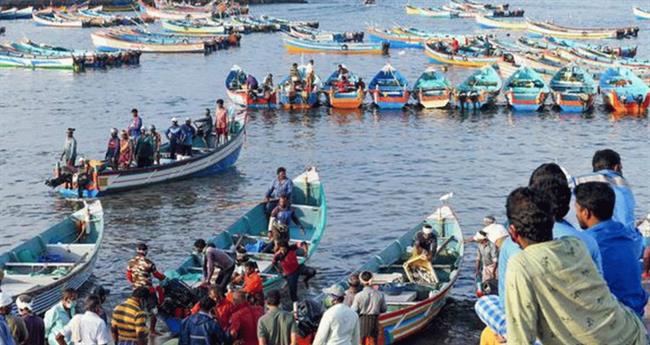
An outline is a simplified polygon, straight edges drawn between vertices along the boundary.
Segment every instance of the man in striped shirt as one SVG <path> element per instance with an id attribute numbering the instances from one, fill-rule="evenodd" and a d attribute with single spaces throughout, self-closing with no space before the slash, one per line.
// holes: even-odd
<path id="1" fill-rule="evenodd" d="M 133 292 L 131 297 L 121 304 L 116 307 L 113 312 L 111 324 L 111 328 L 113 339 L 116 345 L 147 345 L 148 341 L 147 316 L 144 306 L 150 294 L 148 287 L 138 287 Z"/>

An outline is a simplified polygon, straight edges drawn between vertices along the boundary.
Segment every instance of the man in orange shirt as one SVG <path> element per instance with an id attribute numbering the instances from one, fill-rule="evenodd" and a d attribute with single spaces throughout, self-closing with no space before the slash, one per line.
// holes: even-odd
<path id="1" fill-rule="evenodd" d="M 230 323 L 230 320 L 234 310 L 234 305 L 221 294 L 217 286 L 211 285 L 208 290 L 208 297 L 213 300 L 214 300 L 216 304 L 213 310 L 214 317 L 215 317 L 219 325 L 223 330 L 227 329 Z M 194 314 L 198 313 L 200 310 L 200 302 L 197 302 L 195 306 L 192 308 L 191 313 Z"/>
<path id="2" fill-rule="evenodd" d="M 249 261 L 245 263 L 244 268 L 245 270 L 243 278 L 243 286 L 241 290 L 247 294 L 250 301 L 255 305 L 264 307 L 264 299 L 263 282 L 258 270 L 257 264 L 253 261 Z"/>
<path id="3" fill-rule="evenodd" d="M 230 324 L 228 331 L 235 345 L 258 345 L 257 330 L 258 321 L 263 314 L 263 310 L 262 307 L 250 305 L 247 300 L 244 292 L 240 291 L 236 291 L 233 295 L 233 299 L 235 306 L 235 311 L 231 317 Z"/>

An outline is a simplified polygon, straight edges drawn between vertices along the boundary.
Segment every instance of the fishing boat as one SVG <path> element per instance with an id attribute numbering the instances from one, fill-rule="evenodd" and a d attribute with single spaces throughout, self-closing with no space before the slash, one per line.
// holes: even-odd
<path id="1" fill-rule="evenodd" d="M 386 345 L 401 342 L 425 329 L 444 306 L 458 278 L 464 254 L 463 235 L 458 219 L 453 209 L 447 205 L 443 205 L 417 225 L 392 242 L 380 252 L 372 255 L 368 262 L 357 268 L 355 272 L 369 271 L 373 273 L 373 285 L 384 294 L 387 306 L 387 311 L 379 315 L 379 337 L 376 344 Z M 439 245 L 432 262 L 415 256 L 413 252 L 413 239 L 424 225 L 430 225 L 436 233 Z M 348 288 L 347 277 L 336 283 L 344 289 Z M 331 304 L 325 297 L 325 305 Z"/>
<path id="2" fill-rule="evenodd" d="M 50 69 L 73 70 L 77 69 L 78 65 L 72 56 L 64 57 L 58 57 L 42 56 L 18 52 L 6 50 L 5 48 L 0 48 L 0 67 L 26 68 L 31 69 Z"/>
<path id="3" fill-rule="evenodd" d="M 644 115 L 650 104 L 650 88 L 636 75 L 630 69 L 623 67 L 608 68 L 601 76 L 599 83 L 600 90 L 605 104 L 615 113 L 631 115 Z"/>
<path id="4" fill-rule="evenodd" d="M 633 10 L 633 14 L 639 19 L 650 20 L 650 10 L 646 10 L 639 7 L 634 7 Z"/>
<path id="5" fill-rule="evenodd" d="M 543 108 L 546 98 L 549 94 L 550 90 L 547 84 L 535 70 L 529 67 L 520 67 L 514 74 L 504 82 L 504 95 L 508 104 L 513 110 L 526 112 L 531 111 L 537 111 Z"/>
<path id="6" fill-rule="evenodd" d="M 308 74 L 308 68 L 305 64 L 298 66 L 298 72 L 300 76 L 300 80 L 296 81 L 292 81 L 290 76 L 285 77 L 279 84 L 278 97 L 279 104 L 285 109 L 302 110 L 315 107 L 318 103 L 318 96 L 322 86 L 322 82 L 319 76 L 313 71 L 310 78 Z"/>
<path id="7" fill-rule="evenodd" d="M 458 13 L 455 11 L 445 10 L 441 8 L 426 8 L 409 5 L 404 6 L 406 10 L 406 14 L 413 15 L 417 15 L 436 18 L 450 18 L 457 17 Z"/>
<path id="8" fill-rule="evenodd" d="M 102 7 L 102 11 L 107 12 L 126 12 L 135 10 L 138 6 L 137 1 L 131 0 L 114 0 L 109 3 L 105 3 Z"/>
<path id="9" fill-rule="evenodd" d="M 285 47 L 289 53 L 296 54 L 315 53 L 357 55 L 364 54 L 371 54 L 378 55 L 387 54 L 390 44 L 388 43 L 371 43 L 349 42 L 317 41 L 313 40 L 299 39 L 285 34 L 284 39 Z"/>
<path id="10" fill-rule="evenodd" d="M 478 15 L 474 17 L 476 22 L 478 23 L 480 27 L 485 28 L 491 29 L 492 28 L 510 30 L 526 30 L 528 25 L 526 21 L 516 21 L 500 19 L 495 18 L 482 15 Z"/>
<path id="11" fill-rule="evenodd" d="M 191 156 L 185 156 L 178 154 L 173 159 L 170 155 L 170 144 L 166 143 L 162 145 L 159 152 L 161 156 L 160 163 L 147 167 L 130 167 L 126 169 L 115 170 L 105 164 L 103 160 L 89 160 L 91 167 L 91 188 L 83 189 L 81 193 L 83 198 L 96 198 L 111 194 L 150 186 L 156 184 L 169 182 L 194 177 L 214 175 L 223 171 L 234 165 L 240 154 L 244 139 L 246 116 L 245 112 L 235 114 L 234 110 L 230 108 L 230 139 L 226 144 L 215 146 L 206 147 L 206 142 L 201 137 L 194 137 Z M 63 168 L 57 162 L 54 172 L 53 179 L 46 181 L 47 185 L 57 189 L 58 193 L 65 198 L 79 198 L 79 189 L 75 184 L 74 172 L 69 172 L 72 176 L 72 183 L 64 181 L 70 180 L 65 178 L 67 167 Z"/>
<path id="12" fill-rule="evenodd" d="M 306 27 L 291 26 L 289 30 L 289 35 L 300 39 L 317 41 L 338 42 L 363 42 L 365 33 L 363 31 L 359 32 L 328 32 Z"/>
<path id="13" fill-rule="evenodd" d="M 471 107 L 475 111 L 487 106 L 494 104 L 502 86 L 502 81 L 495 69 L 490 66 L 485 66 L 471 75 L 454 90 L 454 99 L 457 105 L 462 111 Z"/>
<path id="14" fill-rule="evenodd" d="M 324 83 L 323 90 L 328 96 L 328 102 L 331 107 L 338 109 L 357 109 L 361 107 L 365 98 L 365 90 L 358 86 L 359 78 L 357 75 L 349 71 L 346 66 L 342 65 L 340 66 L 347 71 L 345 74 L 341 74 L 338 69 L 333 72 Z"/>
<path id="15" fill-rule="evenodd" d="M 386 64 L 374 77 L 371 81 L 368 87 L 368 92 L 372 97 L 373 104 L 380 109 L 401 109 L 408 103 L 410 96 L 409 84 L 405 77 L 389 64 Z"/>
<path id="16" fill-rule="evenodd" d="M 374 27 L 368 27 L 366 31 L 368 35 L 368 39 L 370 42 L 389 43 L 391 48 L 396 48 L 400 49 L 407 48 L 412 48 L 423 49 L 425 43 L 432 38 L 426 37 L 422 37 L 412 34 L 402 34 L 394 32 L 391 30 L 381 29 Z"/>
<path id="17" fill-rule="evenodd" d="M 200 19 L 208 19 L 213 17 L 213 13 L 210 9 L 200 10 L 185 10 L 177 8 L 169 9 L 160 9 L 153 6 L 148 5 L 143 1 L 139 1 L 139 6 L 141 11 L 148 16 L 158 19 L 173 20 Z"/>
<path id="18" fill-rule="evenodd" d="M 271 16 L 265 15 L 260 16 L 260 20 L 267 22 L 272 24 L 279 25 L 281 30 L 285 31 L 289 31 L 291 27 L 299 27 L 315 29 L 319 28 L 319 21 L 302 21 L 288 20 Z"/>
<path id="19" fill-rule="evenodd" d="M 432 67 L 428 67 L 420 76 L 414 84 L 413 94 L 419 105 L 425 108 L 444 108 L 450 105 L 451 98 L 453 89 L 448 79 L 441 73 Z"/>
<path id="20" fill-rule="evenodd" d="M 0 265 L 4 270 L 4 278 L 2 282 L 2 292 L 11 296 L 15 300 L 18 296 L 26 294 L 32 297 L 32 313 L 37 314 L 42 314 L 61 300 L 62 294 L 65 288 L 77 289 L 83 285 L 91 275 L 97 259 L 97 255 L 102 243 L 104 232 L 103 210 L 100 201 L 84 203 L 84 207 L 75 212 L 57 224 L 42 232 L 33 238 L 6 250 L 0 256 Z M 17 311 L 14 303 L 14 313 Z"/>
<path id="21" fill-rule="evenodd" d="M 202 38 L 170 34 L 151 33 L 139 30 L 105 30 L 92 32 L 91 37 L 94 45 L 102 52 L 113 52 L 123 50 L 136 50 L 145 53 L 203 53 L 207 54 L 218 49 L 223 43 L 226 37 L 220 36 L 200 37 Z"/>
<path id="22" fill-rule="evenodd" d="M 33 20 L 37 25 L 44 26 L 56 27 L 69 28 L 79 28 L 83 27 L 83 21 L 79 19 L 71 19 L 60 16 L 57 16 L 55 12 L 50 10 L 43 11 L 33 12 L 32 16 Z"/>
<path id="23" fill-rule="evenodd" d="M 318 248 L 326 227 L 328 210 L 324 186 L 315 167 L 310 167 L 303 173 L 293 179 L 293 186 L 291 206 L 295 211 L 297 217 L 305 229 L 304 234 L 293 224 L 289 227 L 290 243 L 302 242 L 308 245 L 307 250 L 299 250 L 298 259 L 301 264 L 306 263 Z M 268 218 L 265 212 L 265 204 L 261 203 L 255 206 L 226 229 L 206 240 L 208 244 L 212 244 L 217 248 L 228 251 L 234 258 L 236 246 L 246 247 L 248 259 L 256 262 L 263 280 L 263 286 L 265 291 L 282 287 L 284 279 L 276 267 L 271 264 L 273 254 L 261 253 L 258 249 L 263 242 L 268 241 Z M 192 254 L 174 270 L 165 272 L 166 276 L 171 279 L 178 279 L 193 288 L 201 283 L 203 258 L 197 254 Z M 189 305 L 179 306 L 169 306 L 164 303 L 160 309 L 162 317 L 173 334 L 178 334 L 181 319 L 169 311 L 179 308 L 188 309 L 192 307 L 195 299 Z M 169 301 L 176 305 L 179 301 Z"/>
<path id="24" fill-rule="evenodd" d="M 33 6 L 29 6 L 21 9 L 15 7 L 4 9 L 0 9 L 0 20 L 8 20 L 23 19 L 27 19 L 32 18 Z"/>
<path id="25" fill-rule="evenodd" d="M 585 112 L 592 109 L 597 91 L 597 86 L 592 76 L 583 69 L 575 65 L 569 65 L 559 70 L 553 77 L 550 82 L 550 87 L 555 105 L 564 112 Z"/>
<path id="26" fill-rule="evenodd" d="M 503 80 L 510 78 L 520 67 L 525 66 L 529 67 L 536 71 L 541 76 L 544 81 L 548 83 L 557 72 L 570 62 L 563 60 L 559 61 L 548 59 L 544 53 L 534 52 L 523 52 L 521 53 L 505 53 L 503 57 L 497 63 L 499 74 Z"/>
<path id="27" fill-rule="evenodd" d="M 204 19 L 197 19 L 193 20 L 161 20 L 161 25 L 164 30 L 181 34 L 198 35 L 209 35 L 222 34 L 226 33 L 226 28 L 222 23 Z"/>
<path id="28" fill-rule="evenodd" d="M 247 74 L 239 66 L 234 65 L 227 76 L 225 82 L 228 96 L 232 102 L 241 107 L 252 109 L 273 109 L 277 108 L 277 90 L 268 90 L 268 94 L 259 94 L 257 89 L 252 91 L 246 88 L 246 84 Z"/>
<path id="29" fill-rule="evenodd" d="M 528 20 L 528 24 L 527 29 L 529 33 L 538 35 L 569 39 L 600 39 L 615 38 L 619 39 L 629 37 L 635 37 L 638 35 L 639 27 L 611 28 L 574 28 L 562 26 L 548 22 L 543 22 Z"/>
<path id="30" fill-rule="evenodd" d="M 475 68 L 495 64 L 498 60 L 498 56 L 485 55 L 485 49 L 468 46 L 462 46 L 456 53 L 452 53 L 451 47 L 446 43 L 439 41 L 430 41 L 425 44 L 425 55 L 429 58 L 432 63 L 451 65 L 462 67 Z"/>

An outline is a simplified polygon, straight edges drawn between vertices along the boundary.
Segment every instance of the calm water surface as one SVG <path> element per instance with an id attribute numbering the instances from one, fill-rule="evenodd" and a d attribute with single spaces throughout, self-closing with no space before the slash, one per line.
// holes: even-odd
<path id="1" fill-rule="evenodd" d="M 635 187 L 639 217 L 650 210 L 650 139 L 647 119 L 614 119 L 600 109 L 589 115 L 564 115 L 551 112 L 529 115 L 512 114 L 506 110 L 463 116 L 445 111 L 341 112 L 323 108 L 308 112 L 251 112 L 246 144 L 236 167 L 219 176 L 175 183 L 127 193 L 102 200 L 106 216 L 106 235 L 94 279 L 112 288 L 114 304 L 129 291 L 123 272 L 136 242 L 148 241 L 153 258 L 161 269 L 173 267 L 189 252 L 193 241 L 225 228 L 247 210 L 240 204 L 261 198 L 278 165 L 284 165 L 293 176 L 312 163 L 319 167 L 330 207 L 327 230 L 321 247 L 310 263 L 321 271 L 314 289 L 321 288 L 360 264 L 402 232 L 417 223 L 438 205 L 438 196 L 453 190 L 453 202 L 467 236 L 479 229 L 484 215 L 493 213 L 503 221 L 505 197 L 511 189 L 526 183 L 529 173 L 542 162 L 557 161 L 574 174 L 588 172 L 593 151 L 609 146 L 623 154 L 625 175 Z M 139 108 L 145 123 L 165 128 L 171 117 L 198 116 L 218 98 L 225 98 L 224 79 L 233 63 L 261 78 L 270 71 L 278 79 L 287 73 L 289 64 L 302 58 L 286 54 L 279 34 L 256 34 L 243 37 L 242 47 L 209 55 L 143 55 L 140 67 L 78 73 L 49 71 L 0 70 L 0 248 L 13 245 L 32 236 L 70 213 L 76 205 L 54 196 L 42 182 L 50 175 L 67 127 L 75 127 L 80 153 L 102 158 L 110 127 L 127 127 L 131 107 Z M 271 5 L 252 8 L 253 13 L 321 21 L 321 28 L 332 30 L 361 30 L 367 23 L 388 26 L 396 23 L 443 32 L 474 32 L 479 28 L 470 20 L 444 20 L 405 16 L 402 1 L 378 0 L 379 6 L 364 8 L 355 1 L 320 1 L 305 5 Z M 641 25 L 641 39 L 621 42 L 639 45 L 639 56 L 650 58 L 649 22 L 634 21 L 631 1 L 510 1 L 512 7 L 525 7 L 527 15 L 574 25 Z M 425 333 L 408 342 L 414 344 L 464 344 L 477 342 L 480 325 L 473 313 L 473 262 L 476 257 L 475 248 L 470 246 L 450 303 Z M 316 71 L 325 78 L 341 62 L 368 81 L 385 62 L 390 62 L 413 82 L 428 64 L 421 50 L 392 51 L 390 57 L 304 56 L 316 59 Z M 36 41 L 72 47 L 91 47 L 90 29 L 60 29 L 35 27 L 30 21 L 6 22 L 8 40 L 28 37 Z M 462 81 L 469 71 L 452 69 L 447 73 L 454 84 Z M 439 5 L 443 2 L 410 1 L 418 5 Z"/>

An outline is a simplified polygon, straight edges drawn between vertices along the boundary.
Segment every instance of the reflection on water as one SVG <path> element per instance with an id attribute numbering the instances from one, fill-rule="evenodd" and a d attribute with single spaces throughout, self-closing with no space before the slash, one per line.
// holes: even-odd
<path id="1" fill-rule="evenodd" d="M 530 172 L 542 162 L 557 161 L 573 174 L 588 172 L 593 151 L 608 146 L 622 153 L 626 176 L 635 188 L 639 215 L 650 210 L 650 138 L 647 118 L 618 118 L 597 107 L 591 114 L 560 114 L 548 108 L 542 113 L 514 114 L 502 107 L 474 114 L 443 110 L 414 110 L 396 111 L 319 109 L 307 112 L 262 110 L 250 112 L 246 141 L 237 166 L 218 176 L 177 182 L 116 195 L 103 200 L 106 218 L 106 235 L 95 273 L 96 279 L 113 290 L 112 304 L 118 301 L 129 288 L 123 274 L 136 242 L 147 241 L 151 256 L 162 270 L 175 266 L 190 252 L 193 241 L 226 228 L 262 197 L 277 167 L 283 164 L 293 176 L 312 163 L 319 167 L 329 203 L 328 225 L 321 246 L 311 262 L 320 272 L 312 292 L 343 276 L 415 224 L 438 205 L 438 196 L 453 191 L 452 199 L 467 237 L 480 228 L 483 215 L 495 214 L 503 221 L 505 197 L 511 189 L 526 183 Z M 241 47 L 209 55 L 142 55 L 142 66 L 76 74 L 52 71 L 0 70 L 0 127 L 4 129 L 0 146 L 0 248 L 28 239 L 73 211 L 78 205 L 59 199 L 44 184 L 62 147 L 66 127 L 75 127 L 81 155 L 102 158 L 111 127 L 126 128 L 131 108 L 138 107 L 146 125 L 154 124 L 163 131 L 172 117 L 199 117 L 206 107 L 212 108 L 216 97 L 225 98 L 224 77 L 235 62 L 258 77 L 271 73 L 279 77 L 287 74 L 290 62 L 302 60 L 300 56 L 286 54 L 279 35 L 245 35 Z M 368 8 L 346 0 L 313 0 L 307 5 L 276 5 L 253 7 L 254 13 L 321 21 L 323 29 L 362 30 L 367 21 L 389 24 L 397 22 L 424 29 L 457 32 L 475 31 L 477 27 L 471 20 L 445 20 L 403 15 L 405 1 L 380 1 L 380 5 Z M 480 324 L 472 313 L 474 247 L 469 246 L 460 277 L 452 293 L 453 300 L 423 335 L 408 342 L 415 344 L 476 344 Z M 601 26 L 630 25 L 632 2 L 563 2 L 568 11 L 549 11 L 543 1 L 510 1 L 511 6 L 525 8 L 532 17 L 588 26 L 595 16 Z M 313 55 L 320 76 L 328 75 L 342 62 L 367 81 L 388 61 L 413 82 L 428 64 L 421 50 L 396 50 L 389 57 Z M 7 22 L 7 40 L 29 37 L 38 41 L 74 47 L 90 47 L 89 29 L 54 29 L 34 26 L 28 21 Z M 649 57 L 647 34 L 621 43 L 639 45 L 639 56 Z M 460 83 L 471 71 L 451 68 L 447 74 L 452 83 Z M 410 2 L 415 5 L 431 5 L 424 0 Z M 610 16 L 598 15 L 606 5 Z"/>

